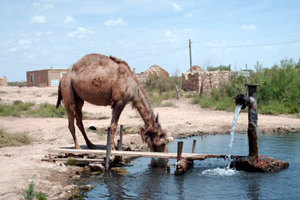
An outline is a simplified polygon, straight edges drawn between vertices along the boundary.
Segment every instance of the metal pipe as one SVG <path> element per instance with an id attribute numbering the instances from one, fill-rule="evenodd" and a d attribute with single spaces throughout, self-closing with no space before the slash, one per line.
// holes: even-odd
<path id="1" fill-rule="evenodd" d="M 257 110 L 257 86 L 260 86 L 257 84 L 246 84 L 246 85 L 248 88 L 249 101 L 248 110 L 248 136 L 249 152 L 249 156 L 252 157 L 258 157 L 258 153 L 257 136 L 257 121 L 258 117 Z"/>

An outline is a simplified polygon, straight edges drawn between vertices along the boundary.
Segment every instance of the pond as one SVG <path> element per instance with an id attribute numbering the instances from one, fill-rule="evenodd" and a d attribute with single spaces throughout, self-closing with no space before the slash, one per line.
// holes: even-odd
<path id="1" fill-rule="evenodd" d="M 169 173 L 164 169 L 151 166 L 152 158 L 138 158 L 122 169 L 88 177 L 89 183 L 96 186 L 95 188 L 86 194 L 84 199 L 92 200 L 93 199 L 180 199 L 248 199 L 252 200 L 265 199 L 300 199 L 300 192 L 299 188 L 300 184 L 300 133 L 293 134 L 273 135 L 259 135 L 258 140 L 259 150 L 259 154 L 267 155 L 282 160 L 290 161 L 290 167 L 278 173 L 255 173 L 243 172 L 232 170 L 225 170 L 228 162 L 222 159 L 208 159 L 204 161 L 195 161 L 193 169 L 191 169 L 183 175 L 179 176 L 174 175 L 175 168 L 173 165 L 177 160 L 170 160 L 171 172 Z M 184 141 L 184 148 L 183 152 L 191 152 L 192 143 L 195 138 L 197 140 L 196 153 L 223 154 L 227 154 L 229 149 L 230 135 L 206 135 L 202 136 L 176 140 L 168 145 L 170 152 L 177 152 L 177 141 Z M 246 134 L 236 134 L 234 140 L 232 152 L 233 155 L 248 155 L 248 140 Z"/>

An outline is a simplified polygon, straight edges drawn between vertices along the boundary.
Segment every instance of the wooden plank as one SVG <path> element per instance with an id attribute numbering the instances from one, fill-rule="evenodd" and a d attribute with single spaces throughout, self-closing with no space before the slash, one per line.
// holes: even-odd
<path id="1" fill-rule="evenodd" d="M 161 158 L 177 159 L 177 154 L 175 153 L 170 153 L 150 152 L 144 152 L 124 151 L 120 151 L 115 150 L 111 151 L 111 156 L 117 156 L 138 157 L 142 157 Z M 82 154 L 105 155 L 106 155 L 106 150 L 100 150 L 74 149 L 57 149 L 55 150 L 49 150 L 49 152 L 56 153 L 63 153 Z M 204 154 L 182 153 L 181 157 L 184 158 L 192 160 L 203 160 L 209 158 L 226 158 L 226 155 L 212 154 Z M 232 156 L 234 159 L 243 157 L 245 156 Z"/>
<path id="2" fill-rule="evenodd" d="M 193 140 L 192 153 L 195 153 L 196 144 L 197 140 Z"/>
<path id="3" fill-rule="evenodd" d="M 99 159 L 85 158 L 77 158 L 72 157 L 68 158 L 52 158 L 52 163 L 54 161 L 65 161 L 63 162 L 70 160 L 75 160 L 81 162 L 103 162 L 103 159 Z M 49 161 L 51 162 L 49 159 L 50 158 L 43 158 L 40 160 L 45 161 Z"/>
<path id="4" fill-rule="evenodd" d="M 111 153 L 111 142 L 114 142 L 112 141 L 111 140 L 111 129 L 112 128 L 108 127 L 107 134 L 107 141 L 106 152 L 105 165 L 105 169 L 108 170 L 109 170 L 109 164 Z"/>
<path id="5" fill-rule="evenodd" d="M 177 147 L 177 159 L 176 157 L 177 161 L 178 161 L 182 159 L 181 155 L 182 156 L 183 145 L 183 141 L 179 141 Z"/>

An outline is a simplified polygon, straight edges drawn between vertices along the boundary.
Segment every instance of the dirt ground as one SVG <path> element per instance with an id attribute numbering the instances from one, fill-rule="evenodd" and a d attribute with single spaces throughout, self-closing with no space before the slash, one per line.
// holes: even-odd
<path id="1" fill-rule="evenodd" d="M 21 199 L 25 189 L 28 187 L 29 179 L 35 178 L 36 190 L 46 193 L 49 199 L 67 199 L 71 194 L 71 190 L 75 187 L 72 183 L 77 176 L 76 172 L 78 169 L 73 169 L 53 163 L 41 161 L 47 154 L 47 149 L 55 149 L 60 146 L 68 146 L 73 145 L 73 141 L 68 129 L 66 118 L 43 118 L 21 117 L 0 117 L 0 127 L 11 133 L 17 133 L 24 132 L 34 138 L 34 143 L 28 146 L 0 148 L 0 199 Z M 177 107 L 160 107 L 154 108 L 154 112 L 159 113 L 159 118 L 163 129 L 167 131 L 169 135 L 175 138 L 204 134 L 229 133 L 231 129 L 231 125 L 234 113 L 204 109 L 197 105 L 190 104 L 191 99 L 183 98 L 179 100 L 168 100 L 174 103 Z M 55 104 L 57 99 L 56 93 L 58 88 L 39 88 L 33 87 L 29 88 L 25 87 L 21 88 L 15 87 L 0 87 L 0 95 L 1 103 L 11 103 L 15 100 L 29 101 L 37 104 L 47 102 L 51 104 Z M 300 131 L 300 120 L 294 116 L 288 115 L 271 116 L 269 115 L 259 115 L 258 125 L 260 134 L 274 134 Z M 108 119 L 94 120 L 84 120 L 85 129 L 92 125 L 98 128 L 104 128 L 110 125 L 111 111 L 110 107 L 100 107 L 85 103 L 83 110 L 96 116 L 100 116 Z M 128 105 L 124 110 L 119 120 L 119 124 L 123 124 L 125 128 L 142 126 L 143 123 L 137 112 Z M 242 112 L 238 120 L 237 132 L 247 132 L 247 112 Z M 137 146 L 141 145 L 141 140 L 138 134 L 133 134 L 125 135 L 125 142 Z M 90 131 L 87 136 L 96 144 L 105 144 L 106 140 L 106 136 L 100 136 Z M 78 129 L 76 129 L 77 136 L 81 145 L 85 144 L 83 138 Z"/>

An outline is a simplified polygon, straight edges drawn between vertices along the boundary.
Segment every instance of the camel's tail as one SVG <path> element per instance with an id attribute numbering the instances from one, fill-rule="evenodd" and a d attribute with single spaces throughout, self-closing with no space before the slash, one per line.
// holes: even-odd
<path id="1" fill-rule="evenodd" d="M 62 99 L 61 87 L 61 83 L 60 81 L 58 88 L 58 97 L 56 105 L 56 109 L 58 109 L 61 103 Z"/>

